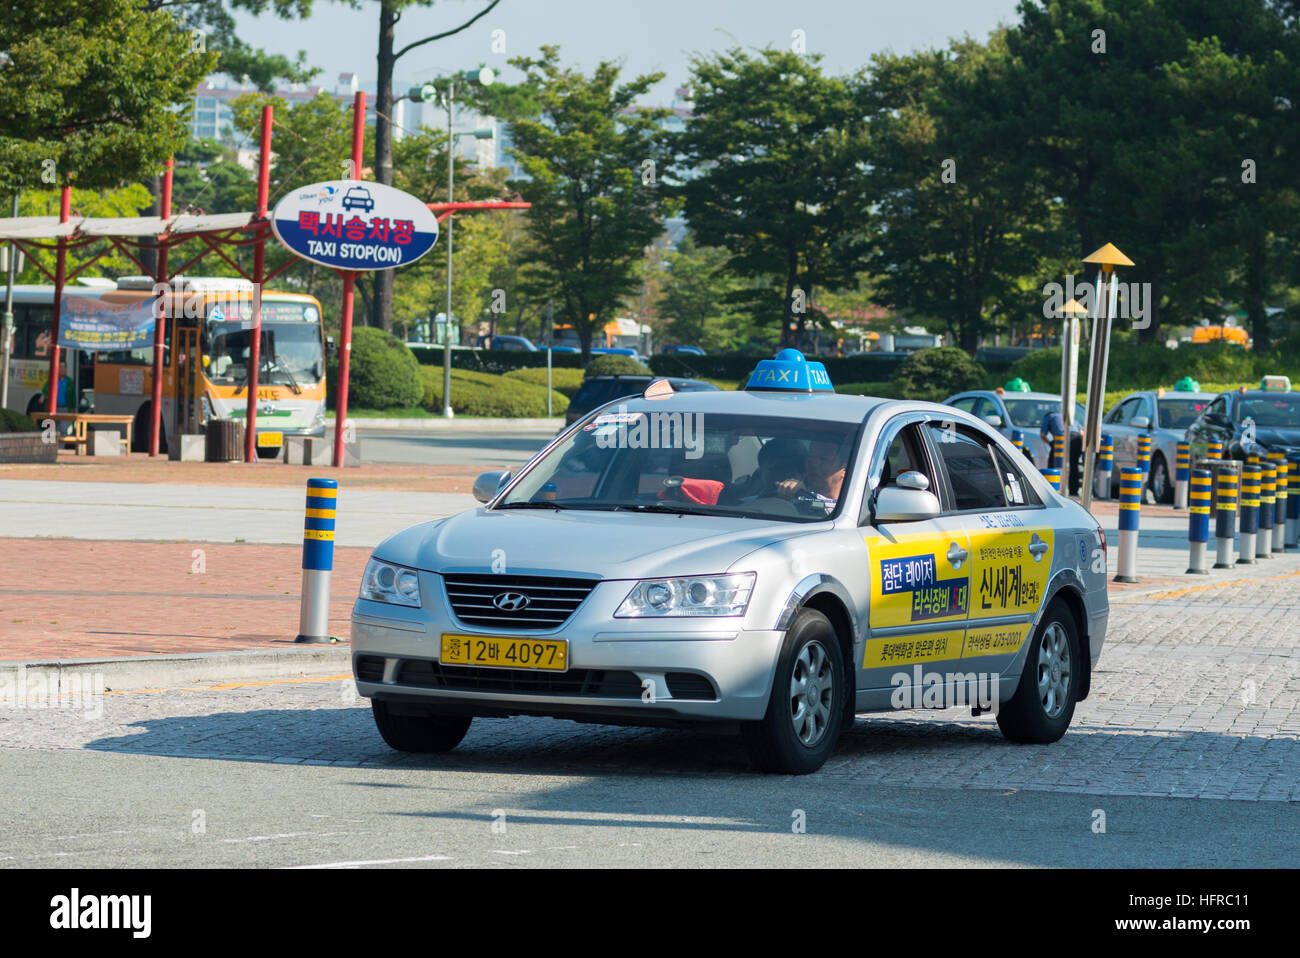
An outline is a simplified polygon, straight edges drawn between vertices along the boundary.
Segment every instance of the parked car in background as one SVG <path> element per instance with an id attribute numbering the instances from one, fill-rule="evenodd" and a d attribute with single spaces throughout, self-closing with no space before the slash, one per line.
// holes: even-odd
<path id="1" fill-rule="evenodd" d="M 490 350 L 538 352 L 538 347 L 525 337 L 512 335 L 497 335 L 491 338 Z"/>
<path id="2" fill-rule="evenodd" d="M 1025 391 L 1001 390 L 976 390 L 956 394 L 945 400 L 944 404 L 968 412 L 987 423 L 1009 438 L 1016 429 L 1022 433 L 1025 453 L 1040 469 L 1047 466 L 1050 448 L 1040 437 L 1039 433 L 1044 418 L 1049 412 L 1060 412 L 1061 400 L 1059 394 Z M 1081 426 L 1086 418 L 1083 404 L 1075 403 L 1074 422 Z"/>
<path id="3" fill-rule="evenodd" d="M 698 356 L 705 356 L 706 352 L 701 348 L 697 346 L 687 345 L 670 345 L 662 348 L 661 353 L 667 355 L 672 355 L 676 354 Z"/>
<path id="4" fill-rule="evenodd" d="M 1112 436 L 1114 443 L 1114 457 L 1112 473 L 1112 492 L 1117 490 L 1121 467 L 1137 465 L 1138 438 L 1145 435 L 1152 439 L 1152 453 L 1147 485 L 1157 502 L 1168 503 L 1173 502 L 1173 472 L 1176 461 L 1176 445 L 1185 440 L 1187 429 L 1209 406 L 1215 397 L 1212 393 L 1199 392 L 1199 384 L 1184 378 L 1169 392 L 1163 389 L 1139 391 L 1124 397 L 1103 418 L 1102 432 Z"/>
<path id="5" fill-rule="evenodd" d="M 1248 455 L 1279 451 L 1285 454 L 1291 469 L 1300 468 L 1300 393 L 1293 392 L 1286 377 L 1264 377 L 1260 389 L 1221 393 L 1214 398 L 1204 412 L 1188 427 L 1187 437 L 1192 446 L 1193 459 L 1204 456 L 1207 443 L 1216 439 L 1224 444 L 1224 457 L 1244 461 Z"/>
<path id="6" fill-rule="evenodd" d="M 565 423 L 566 427 L 595 408 L 618 399 L 642 394 L 649 383 L 657 379 L 666 378 L 676 392 L 705 391 L 717 391 L 718 387 L 711 383 L 701 380 L 685 378 L 659 377 L 651 375 L 617 375 L 613 376 L 598 376 L 587 379 L 573 396 L 567 409 Z"/>

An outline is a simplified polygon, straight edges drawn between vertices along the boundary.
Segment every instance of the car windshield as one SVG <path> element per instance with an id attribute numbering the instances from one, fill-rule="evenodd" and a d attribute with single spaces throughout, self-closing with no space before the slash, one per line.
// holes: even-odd
<path id="1" fill-rule="evenodd" d="M 541 508 L 682 513 L 706 516 L 737 516 L 799 522 L 822 520 L 836 513 L 847 482 L 847 468 L 859 424 L 751 415 L 706 414 L 683 411 L 630 412 L 622 407 L 592 416 L 532 467 L 495 508 Z"/>
<path id="2" fill-rule="evenodd" d="M 1192 424 L 1209 405 L 1210 400 L 1190 399 L 1167 399 L 1163 398 L 1158 401 L 1159 411 L 1160 427 L 1165 429 L 1184 430 Z"/>
<path id="3" fill-rule="evenodd" d="M 1059 412 L 1061 407 L 1060 400 L 1050 399 L 1017 399 L 1004 396 L 1003 398 L 1012 426 L 1037 429 L 1046 415 L 1053 412 Z M 1086 415 L 1084 407 L 1076 402 L 1074 422 L 1082 424 Z"/>
<path id="4" fill-rule="evenodd" d="M 1300 395 L 1292 394 L 1279 394 L 1275 395 L 1246 398 L 1239 402 L 1237 412 L 1237 421 L 1242 422 L 1249 417 L 1258 427 L 1300 427 Z"/>

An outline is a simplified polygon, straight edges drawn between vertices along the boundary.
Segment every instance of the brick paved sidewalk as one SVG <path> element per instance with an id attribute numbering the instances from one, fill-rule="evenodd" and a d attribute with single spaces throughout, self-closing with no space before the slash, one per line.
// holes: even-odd
<path id="1" fill-rule="evenodd" d="M 0 541 L 0 661 L 117 657 L 184 653 L 294 648 L 300 610 L 301 550 L 299 546 L 9 539 Z M 346 640 L 350 637 L 350 611 L 370 549 L 336 548 L 331 594 L 330 634 Z"/>

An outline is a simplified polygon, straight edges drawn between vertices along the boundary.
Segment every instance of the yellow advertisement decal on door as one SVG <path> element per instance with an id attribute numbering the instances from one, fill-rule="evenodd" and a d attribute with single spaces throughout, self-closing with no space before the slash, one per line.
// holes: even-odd
<path id="1" fill-rule="evenodd" d="M 1054 532 L 1051 528 L 1007 528 L 970 530 L 971 554 L 971 587 L 970 620 L 1015 615 L 1032 615 L 1038 610 L 1044 595 L 1052 560 Z"/>

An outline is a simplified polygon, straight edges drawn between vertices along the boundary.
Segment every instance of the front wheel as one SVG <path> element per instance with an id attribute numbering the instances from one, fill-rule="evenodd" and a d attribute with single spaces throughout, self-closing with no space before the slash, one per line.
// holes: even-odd
<path id="1" fill-rule="evenodd" d="M 834 750 L 842 725 L 848 687 L 837 634 L 827 617 L 816 610 L 806 609 L 799 612 L 784 639 L 764 719 L 741 726 L 744 740 L 754 765 L 761 770 L 789 774 L 807 774 L 820 768 Z"/>
<path id="2" fill-rule="evenodd" d="M 472 721 L 470 716 L 452 716 L 432 714 L 398 714 L 389 703 L 372 699 L 372 711 L 375 723 L 384 741 L 391 747 L 400 751 L 423 754 L 445 752 L 454 749 L 464 737 Z"/>
<path id="3" fill-rule="evenodd" d="M 1151 466 L 1151 475 L 1149 481 L 1150 490 L 1156 502 L 1165 504 L 1173 502 L 1173 489 L 1167 464 L 1163 456 L 1156 456 L 1153 460 Z"/>
<path id="4" fill-rule="evenodd" d="M 1012 699 L 1000 706 L 997 717 L 998 725 L 1006 738 L 1015 743 L 1046 744 L 1059 740 L 1068 728 L 1075 708 L 1082 666 L 1078 660 L 1079 650 L 1075 620 L 1065 603 L 1058 600 L 1050 605 L 1031 642 L 1017 690 Z"/>

